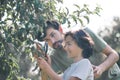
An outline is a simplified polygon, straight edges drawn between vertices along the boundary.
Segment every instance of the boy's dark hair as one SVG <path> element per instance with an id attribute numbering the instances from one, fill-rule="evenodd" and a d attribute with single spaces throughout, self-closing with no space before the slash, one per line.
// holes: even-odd
<path id="1" fill-rule="evenodd" d="M 80 30 L 73 33 L 71 32 L 67 32 L 65 35 L 65 40 L 67 36 L 71 36 L 75 42 L 76 42 L 79 47 L 83 49 L 83 50 L 82 54 L 84 58 L 88 58 L 92 55 L 93 51 L 92 45 L 94 45 L 90 43 L 92 42 L 89 40 L 90 36 L 83 30 Z"/>
<path id="2" fill-rule="evenodd" d="M 40 37 L 40 41 L 43 41 L 46 36 L 46 33 L 48 29 L 52 27 L 53 28 L 57 30 L 59 30 L 59 28 L 60 24 L 55 20 L 51 20 L 51 22 L 49 19 L 47 22 L 46 20 L 45 26 L 43 28 L 43 33 L 40 34 L 42 35 L 38 37 Z"/>

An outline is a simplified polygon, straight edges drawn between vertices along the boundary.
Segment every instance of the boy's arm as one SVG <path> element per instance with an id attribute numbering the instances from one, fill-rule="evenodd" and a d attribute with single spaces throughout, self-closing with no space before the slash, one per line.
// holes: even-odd
<path id="1" fill-rule="evenodd" d="M 39 57 L 38 59 L 38 63 L 41 70 L 43 70 L 43 72 L 47 73 L 49 77 L 53 80 L 62 80 L 62 76 L 61 78 L 50 66 L 43 58 Z"/>

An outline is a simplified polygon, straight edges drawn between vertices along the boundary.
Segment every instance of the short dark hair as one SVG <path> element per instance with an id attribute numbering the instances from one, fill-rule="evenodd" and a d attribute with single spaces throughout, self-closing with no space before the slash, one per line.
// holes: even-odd
<path id="1" fill-rule="evenodd" d="M 55 28 L 53 29 L 59 30 L 59 25 L 60 25 L 56 20 L 48 21 L 50 20 L 46 21 L 46 29 L 50 27 Z"/>
<path id="2" fill-rule="evenodd" d="M 43 31 L 40 37 L 41 37 L 40 40 L 41 41 L 43 41 L 46 36 L 46 33 L 49 28 L 53 28 L 57 30 L 59 30 L 59 27 L 60 25 L 57 20 L 47 20 L 44 27 L 43 26 Z"/>
<path id="3" fill-rule="evenodd" d="M 81 30 L 74 32 L 74 33 L 70 31 L 66 33 L 64 38 L 66 39 L 67 36 L 71 36 L 75 42 L 76 42 L 79 47 L 83 49 L 83 50 L 82 54 L 84 58 L 89 58 L 93 53 L 93 49 L 92 47 L 93 43 L 92 45 L 90 41 L 91 40 L 87 39 L 91 37 L 83 30 Z"/>

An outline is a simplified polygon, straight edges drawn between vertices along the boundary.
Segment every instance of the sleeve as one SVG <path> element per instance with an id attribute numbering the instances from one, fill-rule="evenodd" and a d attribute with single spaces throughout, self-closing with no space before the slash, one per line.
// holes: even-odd
<path id="1" fill-rule="evenodd" d="M 81 64 L 80 62 L 79 65 L 77 65 L 75 70 L 74 71 L 71 76 L 76 77 L 82 80 L 87 80 L 88 77 L 93 76 L 93 72 L 91 64 L 88 60 L 84 60 Z"/>
<path id="2" fill-rule="evenodd" d="M 83 29 L 90 35 L 93 40 L 95 45 L 94 46 L 95 50 L 99 52 L 102 52 L 105 47 L 106 47 L 107 43 L 100 37 L 87 27 Z"/>

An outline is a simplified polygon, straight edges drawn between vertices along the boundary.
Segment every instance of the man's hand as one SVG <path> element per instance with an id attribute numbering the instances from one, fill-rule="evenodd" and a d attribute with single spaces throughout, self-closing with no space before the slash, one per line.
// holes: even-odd
<path id="1" fill-rule="evenodd" d="M 103 71 L 102 72 L 102 67 L 93 65 L 93 67 L 94 75 L 95 79 L 100 77 L 102 75 Z"/>

